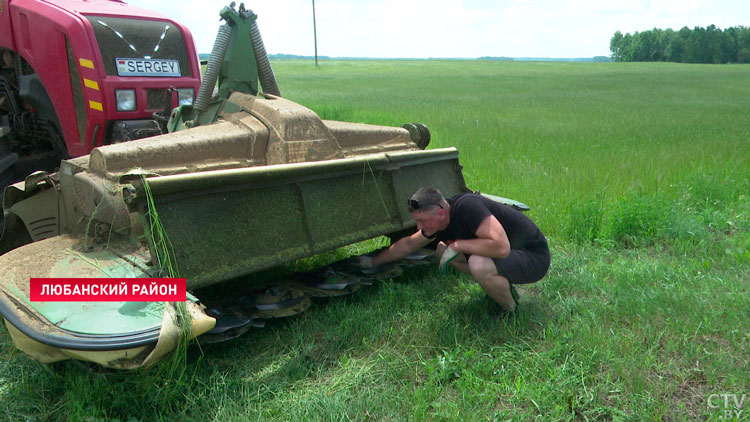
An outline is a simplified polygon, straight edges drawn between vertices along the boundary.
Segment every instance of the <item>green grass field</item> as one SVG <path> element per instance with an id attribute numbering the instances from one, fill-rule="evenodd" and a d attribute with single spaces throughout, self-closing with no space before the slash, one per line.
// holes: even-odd
<path id="1" fill-rule="evenodd" d="M 317 70 L 310 61 L 278 61 L 273 63 L 283 95 L 307 106 L 328 119 L 391 125 L 422 121 L 432 129 L 433 147 L 457 146 L 468 187 L 524 201 L 551 242 L 553 261 L 549 274 L 541 282 L 521 288 L 520 314 L 507 320 L 492 315 L 479 287 L 463 274 L 439 275 L 435 267 L 409 269 L 397 280 L 380 282 L 348 297 L 316 302 L 308 311 L 223 344 L 189 348 L 186 362 L 137 372 L 92 372 L 68 363 L 40 366 L 14 348 L 4 327 L 0 332 L 0 419 L 27 421 L 276 420 L 280 421 L 421 420 L 475 421 L 577 420 L 670 421 L 717 420 L 750 420 L 750 66 L 710 65 L 448 61 L 323 61 Z"/>

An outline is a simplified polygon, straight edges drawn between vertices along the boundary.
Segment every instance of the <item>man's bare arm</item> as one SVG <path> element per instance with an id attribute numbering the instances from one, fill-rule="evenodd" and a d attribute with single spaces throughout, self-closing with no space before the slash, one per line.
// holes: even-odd
<path id="1" fill-rule="evenodd" d="M 373 258 L 371 262 L 374 267 L 382 264 L 400 259 L 425 246 L 433 240 L 425 237 L 420 230 L 410 236 L 405 237 L 400 239 L 394 243 L 387 249 Z"/>
<path id="2" fill-rule="evenodd" d="M 476 239 L 460 239 L 453 242 L 449 245 L 457 252 L 494 258 L 504 258 L 508 256 L 510 252 L 510 244 L 505 231 L 501 224 L 493 215 L 488 215 L 482 222 L 475 233 L 477 237 Z"/>

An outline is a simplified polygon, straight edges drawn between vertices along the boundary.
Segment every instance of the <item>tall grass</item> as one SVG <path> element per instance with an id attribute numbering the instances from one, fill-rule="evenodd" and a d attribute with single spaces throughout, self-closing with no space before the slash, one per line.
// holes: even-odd
<path id="1" fill-rule="evenodd" d="M 232 342 L 188 350 L 187 379 L 158 379 L 143 373 L 88 373 L 68 364 L 51 365 L 48 371 L 15 351 L 6 333 L 0 333 L 0 418 L 15 420 L 440 420 L 720 420 L 726 411 L 707 406 L 710 394 L 750 394 L 750 305 L 750 119 L 750 67 L 659 64 L 525 63 L 451 61 L 323 61 L 317 70 L 309 61 L 274 61 L 283 95 L 310 107 L 324 118 L 389 125 L 418 121 L 431 127 L 434 147 L 457 146 L 469 187 L 517 199 L 532 205 L 531 214 L 551 240 L 553 260 L 549 275 L 539 283 L 521 287 L 520 313 L 514 318 L 497 318 L 479 287 L 464 275 L 441 276 L 431 267 L 410 268 L 398 279 L 373 285 L 347 297 L 314 302 L 309 311 L 291 319 L 272 322 Z"/>
<path id="2" fill-rule="evenodd" d="M 750 168 L 750 126 L 747 122 L 749 88 L 745 82 L 750 74 L 748 66 L 691 66 L 667 64 L 576 63 L 427 61 L 411 62 L 322 62 L 320 69 L 311 69 L 306 61 L 275 63 L 285 95 L 317 111 L 324 118 L 392 125 L 415 121 L 426 123 L 433 133 L 432 147 L 457 146 L 468 184 L 475 189 L 511 197 L 533 205 L 531 214 L 551 234 L 563 233 L 566 222 L 562 211 L 577 203 L 592 201 L 614 202 L 635 188 L 656 196 L 695 174 L 726 171 L 745 176 Z"/>

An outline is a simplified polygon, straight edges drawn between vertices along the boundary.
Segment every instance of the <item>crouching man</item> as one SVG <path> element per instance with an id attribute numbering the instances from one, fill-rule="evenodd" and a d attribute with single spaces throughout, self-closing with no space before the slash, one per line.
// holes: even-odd
<path id="1" fill-rule="evenodd" d="M 536 282 L 545 276 L 550 264 L 550 255 L 546 238 L 532 220 L 513 207 L 498 203 L 478 194 L 462 194 L 446 199 L 437 189 L 426 187 L 418 190 L 409 200 L 409 210 L 418 228 L 413 235 L 400 239 L 374 258 L 362 257 L 359 263 L 363 266 L 376 266 L 405 257 L 435 240 L 439 240 L 437 251 L 440 261 L 439 268 L 444 274 L 448 265 L 471 275 L 480 285 L 486 294 L 508 312 L 516 311 L 517 296 L 512 285 Z"/>

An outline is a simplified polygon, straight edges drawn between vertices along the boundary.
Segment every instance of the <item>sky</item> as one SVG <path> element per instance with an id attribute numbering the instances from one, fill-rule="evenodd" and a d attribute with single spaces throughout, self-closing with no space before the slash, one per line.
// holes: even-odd
<path id="1" fill-rule="evenodd" d="M 657 28 L 663 29 L 715 25 L 720 28 L 750 25 L 750 0 L 744 0 L 479 0 L 315 0 L 318 55 L 333 57 L 418 58 L 474 58 L 484 56 L 572 58 L 585 58 L 610 55 L 609 42 L 615 31 L 630 33 Z M 314 56 L 312 0 L 261 0 L 244 4 L 259 16 L 257 21 L 267 53 Z M 220 23 L 219 12 L 230 0 L 125 0 L 130 4 L 158 12 L 186 25 L 192 33 L 199 53 L 210 53 Z"/>

